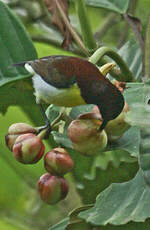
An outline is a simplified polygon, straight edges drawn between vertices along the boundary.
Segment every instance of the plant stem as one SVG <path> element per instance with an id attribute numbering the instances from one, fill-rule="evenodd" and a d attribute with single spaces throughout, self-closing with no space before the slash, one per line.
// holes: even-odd
<path id="1" fill-rule="evenodd" d="M 136 22 L 135 24 L 131 18 L 130 18 L 128 14 L 123 14 L 124 19 L 126 20 L 132 29 L 136 37 L 139 42 L 140 47 L 143 53 L 144 53 L 144 43 L 141 33 L 140 33 L 136 24 Z"/>
<path id="2" fill-rule="evenodd" d="M 129 34 L 129 25 L 126 21 L 125 24 L 123 28 L 123 30 L 119 38 L 117 48 L 120 49 L 126 41 Z"/>
<path id="3" fill-rule="evenodd" d="M 111 58 L 115 61 L 122 71 L 123 73 L 124 74 L 120 76 L 122 77 L 121 81 L 125 81 L 125 82 L 129 81 L 130 82 L 134 82 L 135 80 L 135 79 L 128 67 L 124 61 L 120 56 L 119 54 L 118 54 L 112 49 L 108 47 L 102 47 L 98 49 L 89 59 L 89 61 L 93 63 L 94 64 L 95 64 L 105 55 L 109 56 Z"/>
<path id="4" fill-rule="evenodd" d="M 61 48 L 61 43 L 58 39 L 54 39 L 49 36 L 50 37 L 45 37 L 41 35 L 31 35 L 32 40 L 36 42 L 40 42 L 43 43 L 43 42 L 48 44 L 53 45 L 59 48 Z M 83 51 L 76 46 L 74 46 L 74 45 L 70 47 L 69 51 L 82 56 L 84 57 L 87 56 L 87 54 L 86 56 L 84 52 L 83 54 Z"/>
<path id="5" fill-rule="evenodd" d="M 117 14 L 113 13 L 110 13 L 104 20 L 102 25 L 100 25 L 100 28 L 96 31 L 94 36 L 96 40 L 100 41 L 101 39 L 106 33 L 114 24 L 114 23 L 118 21 L 116 21 Z"/>
<path id="6" fill-rule="evenodd" d="M 91 27 L 87 12 L 86 6 L 85 4 L 85 0 L 76 0 L 75 2 L 76 10 L 78 17 L 81 29 L 82 35 L 83 40 L 85 45 L 88 49 L 90 53 L 94 53 L 92 52 L 95 51 L 97 47 L 96 41 L 95 41 Z"/>
<path id="7" fill-rule="evenodd" d="M 51 22 L 51 16 L 43 0 L 37 0 L 39 3 L 43 12 L 43 15 L 44 13 Z"/>
<path id="8" fill-rule="evenodd" d="M 56 5 L 60 14 L 62 18 L 62 19 L 64 22 L 67 28 L 70 32 L 72 36 L 78 45 L 87 56 L 89 56 L 89 54 L 84 44 L 81 39 L 77 33 L 73 28 L 64 12 L 60 5 L 58 1 L 56 0 Z"/>
<path id="9" fill-rule="evenodd" d="M 147 79 L 150 78 L 150 13 L 148 16 L 147 25 L 145 37 L 145 48 L 144 63 L 145 70 L 144 73 L 145 71 L 145 76 Z"/>

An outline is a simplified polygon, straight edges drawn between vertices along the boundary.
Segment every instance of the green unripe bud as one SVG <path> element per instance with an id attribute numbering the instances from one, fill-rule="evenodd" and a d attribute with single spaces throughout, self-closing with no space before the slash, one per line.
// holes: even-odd
<path id="1" fill-rule="evenodd" d="M 40 196 L 42 200 L 48 204 L 53 205 L 60 201 L 61 200 L 65 198 L 68 193 L 68 185 L 65 179 L 61 177 L 50 175 L 52 174 L 47 173 L 43 175 L 42 175 L 39 180 L 37 184 L 37 188 Z"/>
<path id="2" fill-rule="evenodd" d="M 71 171 L 73 167 L 74 163 L 68 152 L 63 148 L 56 148 L 54 149 L 53 149 L 45 155 L 44 160 L 44 165 L 46 170 L 53 175 L 62 175 Z"/>
<path id="3" fill-rule="evenodd" d="M 107 132 L 108 138 L 111 142 L 112 141 L 116 140 L 121 137 L 124 133 L 125 132 L 130 128 L 130 125 L 126 122 L 125 117 L 126 119 L 126 115 L 129 110 L 129 107 L 127 103 L 125 102 L 124 108 L 123 109 L 119 116 L 115 118 L 115 119 L 108 122 L 105 128 L 106 134 Z"/>
<path id="4" fill-rule="evenodd" d="M 43 143 L 41 139 L 37 136 L 31 133 L 27 133 L 29 134 L 23 134 L 17 137 L 13 146 L 13 154 L 16 159 L 20 162 L 24 164 L 33 164 L 39 161 L 42 157 L 44 153 L 45 148 Z"/>

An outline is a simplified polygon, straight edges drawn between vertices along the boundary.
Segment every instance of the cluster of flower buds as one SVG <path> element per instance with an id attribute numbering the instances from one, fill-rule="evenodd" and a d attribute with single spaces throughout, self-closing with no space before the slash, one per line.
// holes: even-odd
<path id="1" fill-rule="evenodd" d="M 73 167 L 74 163 L 68 152 L 63 148 L 58 148 L 53 149 L 45 155 L 44 160 L 44 166 L 46 170 L 48 173 L 45 174 L 41 176 L 37 184 L 37 186 L 41 199 L 45 202 L 49 204 L 55 204 L 66 197 L 68 192 L 68 186 L 67 182 L 64 178 L 63 175 L 71 171 Z"/>
<path id="2" fill-rule="evenodd" d="M 11 125 L 8 130 L 8 134 L 5 136 L 6 144 L 11 151 L 12 151 L 15 158 L 20 162 L 24 164 L 33 164 L 39 161 L 42 157 L 44 153 L 45 148 L 43 143 L 41 139 L 36 134 L 36 129 L 29 125 L 25 123 L 18 123 Z"/>
<path id="3" fill-rule="evenodd" d="M 71 172 L 74 163 L 68 152 L 63 148 L 58 148 L 53 149 L 45 154 L 44 161 L 44 166 L 47 172 L 46 174 L 42 175 L 37 183 L 37 188 L 40 196 L 43 201 L 49 204 L 55 204 L 59 201 L 65 198 L 68 192 L 68 185 L 66 181 L 63 177 L 65 173 Z M 8 148 L 12 151 L 13 155 L 18 162 L 25 164 L 34 164 L 38 162 L 42 157 L 44 155 L 45 147 L 42 140 L 42 135 L 38 133 L 37 129 L 25 123 L 17 123 L 10 126 L 7 134 L 5 137 L 6 144 Z"/>

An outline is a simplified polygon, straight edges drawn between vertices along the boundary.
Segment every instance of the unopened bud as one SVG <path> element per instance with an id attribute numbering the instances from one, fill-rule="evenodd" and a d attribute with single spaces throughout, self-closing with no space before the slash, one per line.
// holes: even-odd
<path id="1" fill-rule="evenodd" d="M 104 130 L 103 131 L 99 131 L 100 126 L 102 123 L 102 121 L 100 119 L 100 115 L 99 115 L 95 113 L 89 113 L 81 115 L 80 114 L 79 118 L 71 122 L 68 128 L 68 135 L 70 139 L 72 142 L 74 149 L 84 154 L 85 155 L 87 155 L 91 156 L 96 154 L 102 151 L 106 147 L 107 143 L 107 136 Z"/>
<path id="2" fill-rule="evenodd" d="M 42 157 L 44 153 L 44 149 L 45 149 L 44 145 L 41 139 L 37 136 L 31 133 L 27 133 L 29 134 L 23 134 L 17 137 L 13 146 L 13 154 L 16 159 L 20 162 L 24 164 L 33 164 L 39 161 Z"/>
<path id="3" fill-rule="evenodd" d="M 36 133 L 36 129 L 29 125 L 25 123 L 16 123 L 14 124 L 13 124 L 9 127 L 8 132 L 5 137 L 5 141 L 8 148 L 12 151 L 13 145 L 14 145 L 15 141 L 19 135 L 29 133 Z"/>
<path id="4" fill-rule="evenodd" d="M 73 161 L 68 152 L 63 148 L 56 148 L 54 149 L 53 149 L 45 155 L 44 160 L 44 165 L 46 170 L 53 175 L 62 175 L 71 171 L 73 167 Z"/>
<path id="5" fill-rule="evenodd" d="M 121 137 L 124 133 L 125 132 L 130 128 L 130 125 L 126 122 L 125 117 L 126 119 L 126 115 L 129 110 L 129 107 L 127 103 L 125 102 L 124 108 L 123 109 L 119 116 L 115 118 L 115 119 L 108 122 L 105 128 L 105 130 L 108 136 L 108 138 L 110 141 L 114 141 Z"/>
<path id="6" fill-rule="evenodd" d="M 37 188 L 40 196 L 42 200 L 48 204 L 52 205 L 55 204 L 61 200 L 65 198 L 68 193 L 68 185 L 65 179 L 61 177 L 50 175 L 52 174 L 47 173 L 43 175 L 42 175 L 39 180 L 37 184 Z"/>

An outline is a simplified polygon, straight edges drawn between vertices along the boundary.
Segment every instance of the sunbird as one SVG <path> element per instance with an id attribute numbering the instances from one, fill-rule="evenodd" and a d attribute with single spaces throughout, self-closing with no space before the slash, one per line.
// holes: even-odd
<path id="1" fill-rule="evenodd" d="M 22 62 L 13 65 L 16 66 L 24 66 L 26 70 L 30 72 L 33 76 L 32 75 L 33 84 L 35 92 L 36 100 L 37 104 L 53 104 L 59 106 L 69 107 L 81 105 L 86 104 L 92 104 L 97 105 L 100 111 L 103 120 L 101 125 L 100 130 L 104 129 L 108 121 L 115 119 L 121 112 L 124 106 L 124 98 L 120 91 L 105 77 L 95 65 L 88 61 L 77 57 L 57 55 L 58 56 L 49 56 L 41 58 L 34 60 Z"/>

